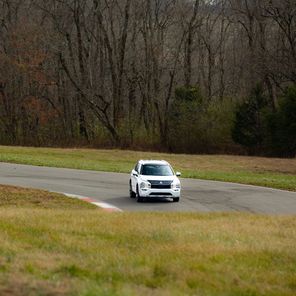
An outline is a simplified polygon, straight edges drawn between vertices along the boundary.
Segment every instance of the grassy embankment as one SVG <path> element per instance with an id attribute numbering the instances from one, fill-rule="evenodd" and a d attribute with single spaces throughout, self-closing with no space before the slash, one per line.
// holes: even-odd
<path id="1" fill-rule="evenodd" d="M 6 162 L 37 165 L 104 171 L 125 172 L 129 172 L 138 159 L 164 159 L 169 161 L 176 169 L 181 171 L 183 177 L 197 178 L 211 180 L 225 181 L 263 186 L 294 191 L 296 191 L 296 159 L 283 159 L 256 157 L 233 156 L 219 155 L 184 155 L 130 151 L 118 150 L 71 149 L 30 148 L 0 146 L 0 161 Z"/>
<path id="2" fill-rule="evenodd" d="M 120 213 L 112 214 L 103 212 L 86 203 L 47 192 L 0 186 L 0 295 L 165 295 L 296 295 L 296 217 L 267 216 L 244 214 L 186 214 Z"/>

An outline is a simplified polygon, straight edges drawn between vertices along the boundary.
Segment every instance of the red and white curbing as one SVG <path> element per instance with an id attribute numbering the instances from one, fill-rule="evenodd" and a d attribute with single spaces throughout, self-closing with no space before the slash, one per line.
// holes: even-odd
<path id="1" fill-rule="evenodd" d="M 103 202 L 99 202 L 90 198 L 74 194 L 65 193 L 61 193 L 68 197 L 72 198 L 76 198 L 86 202 L 88 202 L 97 206 L 98 207 L 102 208 L 104 211 L 111 212 L 122 212 L 122 210 L 110 204 Z"/>

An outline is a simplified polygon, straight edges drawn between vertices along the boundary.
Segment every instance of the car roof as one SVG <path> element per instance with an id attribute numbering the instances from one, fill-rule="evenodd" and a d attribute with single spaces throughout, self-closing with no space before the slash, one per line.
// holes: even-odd
<path id="1" fill-rule="evenodd" d="M 168 165 L 168 162 L 163 160 L 140 160 L 139 163 L 143 165 L 148 164 L 164 165 Z"/>

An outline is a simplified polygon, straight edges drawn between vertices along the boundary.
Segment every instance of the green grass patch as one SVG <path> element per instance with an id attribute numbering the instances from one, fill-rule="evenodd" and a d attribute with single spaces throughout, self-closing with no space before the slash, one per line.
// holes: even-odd
<path id="1" fill-rule="evenodd" d="M 183 177 L 197 178 L 202 179 L 224 181 L 263 186 L 294 191 L 296 191 L 296 159 L 285 159 L 254 157 L 235 156 L 219 155 L 196 155 L 174 154 L 157 153 L 133 151 L 117 150 L 72 149 L 35 148 L 13 147 L 0 146 L 0 161 L 5 162 L 36 165 L 41 166 L 59 167 L 100 171 L 129 173 L 138 159 L 164 159 L 168 161 L 173 165 L 175 169 L 181 171 Z"/>
<path id="2" fill-rule="evenodd" d="M 85 203 L 76 200 L 80 207 L 78 212 L 77 205 L 73 206 L 72 199 L 66 198 L 61 208 L 57 209 L 55 203 L 51 206 L 40 203 L 36 205 L 32 200 L 39 200 L 42 194 L 51 196 L 51 193 L 31 190 L 28 198 L 28 190 L 6 186 L 4 195 L 2 186 L 0 200 L 0 295 L 193 295 L 296 295 L 296 218 L 292 216 L 269 216 L 244 214 L 142 213 L 107 213 L 97 210 Z M 23 199 L 23 207 L 15 206 L 15 199 Z M 12 203 L 2 201 L 4 196 L 12 198 Z M 64 198 L 59 195 L 52 197 L 57 199 Z"/>

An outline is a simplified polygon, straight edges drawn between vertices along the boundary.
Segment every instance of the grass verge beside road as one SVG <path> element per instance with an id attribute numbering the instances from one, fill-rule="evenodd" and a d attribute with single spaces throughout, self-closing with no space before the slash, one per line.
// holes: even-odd
<path id="1" fill-rule="evenodd" d="M 296 295 L 296 218 L 291 216 L 268 216 L 244 214 L 120 213 L 109 214 L 96 209 L 92 205 L 47 192 L 0 186 L 0 295 L 165 295 Z M 60 208 L 56 208 L 56 199 L 61 204 Z"/>
<path id="2" fill-rule="evenodd" d="M 4 210 L 7 208 L 28 208 L 32 209 L 36 208 L 41 209 L 82 209 L 94 209 L 97 207 L 95 206 L 77 199 L 67 197 L 61 194 L 40 190 L 30 189 L 26 189 L 12 186 L 0 185 L 0 209 Z"/>
<path id="3" fill-rule="evenodd" d="M 134 151 L 116 150 L 73 149 L 36 148 L 14 147 L 0 146 L 0 161 L 5 162 L 36 165 L 41 166 L 59 167 L 103 171 L 129 173 L 138 159 L 164 159 L 170 162 L 176 170 L 180 170 L 183 177 L 197 178 L 201 179 L 223 181 L 255 185 L 287 190 L 296 191 L 296 159 L 283 159 L 256 157 L 233 156 L 219 155 L 195 155 L 173 154 L 155 153 Z"/>

